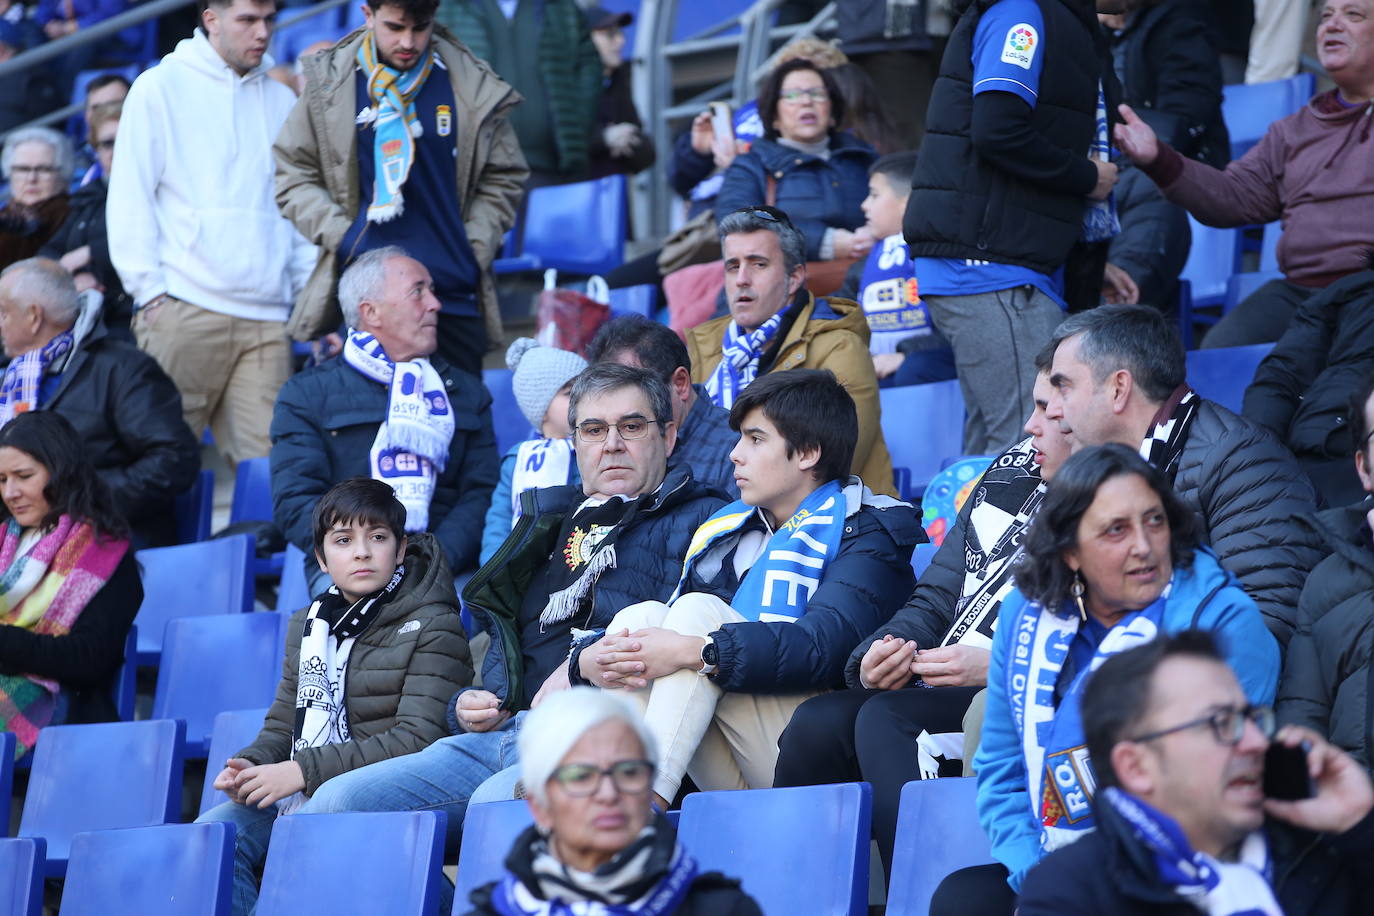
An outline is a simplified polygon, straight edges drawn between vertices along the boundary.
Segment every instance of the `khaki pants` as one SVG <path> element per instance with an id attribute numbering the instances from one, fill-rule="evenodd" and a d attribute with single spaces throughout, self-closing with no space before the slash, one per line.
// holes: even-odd
<path id="1" fill-rule="evenodd" d="M 211 311 L 170 297 L 152 309 L 141 310 L 133 317 L 132 328 L 139 347 L 153 357 L 174 382 L 181 393 L 184 419 L 198 440 L 209 425 L 219 449 L 232 466 L 243 460 L 267 455 L 270 447 L 269 431 L 276 395 L 289 376 L 289 352 L 284 323 L 238 318 Z"/>
<path id="2" fill-rule="evenodd" d="M 645 721 L 656 742 L 660 758 L 654 791 L 669 802 L 676 796 L 684 773 L 689 774 L 701 790 L 771 788 L 778 752 L 778 739 L 797 707 L 820 691 L 783 695 L 727 693 L 693 670 L 682 670 L 656 680 L 646 688 L 625 693 L 643 707 Z M 733 608 L 711 595 L 690 592 L 669 605 L 654 601 L 638 603 L 619 612 L 608 626 L 607 633 L 661 626 L 684 635 L 706 636 L 727 623 L 744 620 Z"/>

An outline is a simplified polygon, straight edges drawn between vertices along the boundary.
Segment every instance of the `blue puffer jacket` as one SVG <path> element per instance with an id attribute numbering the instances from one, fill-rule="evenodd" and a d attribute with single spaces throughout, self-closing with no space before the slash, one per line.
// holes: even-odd
<path id="1" fill-rule="evenodd" d="M 1002 604 L 991 651 L 986 706 L 981 743 L 975 758 L 978 782 L 977 803 L 980 822 L 991 839 L 993 857 L 1009 869 L 1011 887 L 1019 890 L 1022 877 L 1041 858 L 1040 828 L 1032 816 L 1021 738 L 1014 725 L 1005 684 L 1005 667 L 1021 617 L 1031 614 L 1031 606 L 1017 589 Z M 1163 630 L 1170 634 L 1194 627 L 1212 632 L 1251 703 L 1267 705 L 1273 703 L 1280 665 L 1279 646 L 1267 628 L 1257 606 L 1232 575 L 1224 570 L 1208 548 L 1198 548 L 1191 570 L 1175 570 L 1164 611 Z M 1064 613 L 1076 613 L 1071 606 Z"/>
<path id="2" fill-rule="evenodd" d="M 351 476 L 370 476 L 370 449 L 387 413 L 389 388 L 363 376 L 339 357 L 291 377 L 278 393 L 270 430 L 272 445 L 270 456 L 274 519 L 289 540 L 313 557 L 311 519 L 316 502 L 333 485 Z M 450 568 L 457 574 L 476 565 L 483 521 L 497 478 L 499 462 L 491 418 L 491 396 L 477 377 L 451 368 L 440 359 L 430 359 L 443 380 L 456 423 L 446 466 L 438 478 L 430 505 L 428 530 L 438 539 Z"/>
<path id="3" fill-rule="evenodd" d="M 874 149 L 845 131 L 832 136 L 830 158 L 825 160 L 764 138 L 757 139 L 748 152 L 737 157 L 725 172 L 723 184 L 715 203 L 715 212 L 718 219 L 738 209 L 767 203 L 768 174 L 776 180 L 775 206 L 786 212 L 793 223 L 805 235 L 808 260 L 819 260 L 822 241 L 827 228 L 854 230 L 866 223 L 860 206 L 867 195 L 867 170 L 877 157 Z"/>

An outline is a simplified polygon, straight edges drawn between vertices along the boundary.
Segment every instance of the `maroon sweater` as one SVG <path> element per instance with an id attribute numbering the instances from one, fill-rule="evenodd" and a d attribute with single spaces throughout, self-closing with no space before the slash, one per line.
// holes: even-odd
<path id="1" fill-rule="evenodd" d="M 1280 218 L 1284 230 L 1277 249 L 1279 265 L 1290 282 L 1317 288 L 1364 268 L 1366 251 L 1374 247 L 1374 142 L 1370 142 L 1374 103 L 1346 108 L 1332 90 L 1315 96 L 1302 110 L 1273 123 L 1255 147 L 1221 171 L 1185 157 L 1161 142 L 1158 159 L 1145 170 L 1169 200 L 1183 207 L 1204 224 L 1220 227 L 1264 224 Z"/>

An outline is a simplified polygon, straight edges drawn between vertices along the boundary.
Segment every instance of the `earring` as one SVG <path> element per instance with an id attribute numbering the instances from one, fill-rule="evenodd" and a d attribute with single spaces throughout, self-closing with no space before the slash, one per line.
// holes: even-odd
<path id="1" fill-rule="evenodd" d="M 1081 616 L 1082 621 L 1086 622 L 1087 616 L 1082 597 L 1085 592 L 1085 584 L 1081 576 L 1081 572 L 1075 570 L 1074 575 L 1074 581 L 1071 583 L 1069 591 L 1075 602 Z"/>

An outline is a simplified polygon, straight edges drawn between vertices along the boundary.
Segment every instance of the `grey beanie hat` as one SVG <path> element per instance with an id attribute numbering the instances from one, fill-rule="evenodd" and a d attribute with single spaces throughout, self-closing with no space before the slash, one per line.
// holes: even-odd
<path id="1" fill-rule="evenodd" d="M 562 387 L 587 368 L 588 362 L 577 353 L 540 345 L 536 340 L 527 337 L 516 339 L 507 350 L 506 361 L 513 374 L 513 392 L 518 405 L 532 427 L 538 430 L 541 426 L 549 405 Z"/>

